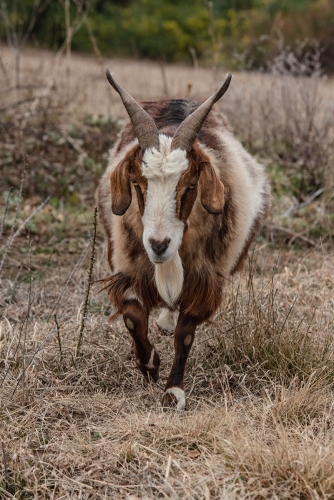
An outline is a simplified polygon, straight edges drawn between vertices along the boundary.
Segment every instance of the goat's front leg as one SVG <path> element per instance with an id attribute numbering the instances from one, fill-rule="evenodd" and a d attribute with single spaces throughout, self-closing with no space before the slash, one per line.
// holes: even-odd
<path id="1" fill-rule="evenodd" d="M 183 388 L 183 381 L 186 362 L 194 340 L 195 330 L 199 322 L 194 318 L 180 313 L 174 336 L 174 344 L 175 352 L 174 359 L 171 371 L 165 387 L 165 392 L 163 396 L 162 403 L 162 407 L 176 406 L 178 410 L 183 410 L 186 405 L 186 400 Z"/>
<path id="2" fill-rule="evenodd" d="M 124 305 L 122 313 L 124 322 L 134 341 L 134 345 L 136 364 L 139 369 L 146 377 L 150 376 L 157 383 L 159 376 L 160 357 L 148 339 L 148 320 L 149 312 L 144 310 L 142 306 L 135 300 L 128 300 Z"/>

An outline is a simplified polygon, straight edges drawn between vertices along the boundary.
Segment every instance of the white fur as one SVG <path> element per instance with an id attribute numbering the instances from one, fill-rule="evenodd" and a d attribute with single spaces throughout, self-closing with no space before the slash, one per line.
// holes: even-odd
<path id="1" fill-rule="evenodd" d="M 154 148 L 146 150 L 143 157 L 142 171 L 143 175 L 148 181 L 146 196 L 145 210 L 142 219 L 144 229 L 143 236 L 143 244 L 152 263 L 165 262 L 173 258 L 181 243 L 185 224 L 176 217 L 176 188 L 179 180 L 182 174 L 188 167 L 188 161 L 186 157 L 186 152 L 179 149 L 172 151 L 170 149 L 172 138 L 166 136 L 162 134 L 159 137 L 159 151 Z M 152 249 L 149 240 L 152 239 L 162 241 L 166 238 L 170 238 L 170 242 L 168 247 L 163 255 L 157 256 Z"/>
<path id="2" fill-rule="evenodd" d="M 145 151 L 143 158 L 143 175 L 147 178 L 165 177 L 166 176 L 175 174 L 179 178 L 182 172 L 186 170 L 188 166 L 188 161 L 186 157 L 186 151 L 179 149 L 171 151 L 172 138 L 163 134 L 159 134 L 159 151 L 155 148 L 151 148 Z"/>
<path id="3" fill-rule="evenodd" d="M 227 275 L 232 270 L 240 255 L 253 225 L 254 221 L 263 208 L 264 200 L 264 192 L 266 189 L 266 177 L 262 165 L 258 164 L 233 135 L 225 130 L 216 132 L 217 138 L 217 147 L 220 143 L 224 145 L 224 158 L 220 156 L 219 150 L 215 151 L 211 150 L 201 143 L 201 148 L 208 156 L 213 167 L 220 177 L 222 172 L 221 165 L 224 160 L 224 175 L 228 174 L 229 178 L 229 183 L 233 188 L 234 205 L 237 207 L 235 224 L 236 228 L 235 235 L 229 246 L 225 251 L 226 267 L 221 271 Z M 252 176 L 249 166 L 250 164 L 254 170 Z"/>
<path id="4" fill-rule="evenodd" d="M 177 403 L 177 409 L 180 410 L 184 410 L 186 405 L 186 403 L 185 392 L 180 388 L 175 386 L 166 390 L 165 394 L 172 394 L 176 397 Z"/>
<path id="5" fill-rule="evenodd" d="M 167 304 L 173 305 L 181 293 L 183 284 L 183 267 L 178 252 L 182 239 L 185 224 L 176 217 L 176 188 L 181 175 L 188 167 L 188 162 L 185 151 L 178 149 L 170 151 L 172 138 L 161 134 L 159 138 L 159 151 L 155 148 L 146 150 L 143 157 L 142 172 L 148 181 L 145 208 L 142 220 L 144 229 L 143 234 L 143 244 L 150 259 L 155 265 L 155 280 L 159 294 Z M 164 254 L 157 256 L 151 247 L 150 239 L 162 241 L 166 238 L 171 240 Z"/>
<path id="6" fill-rule="evenodd" d="M 181 293 L 183 285 L 183 269 L 181 259 L 178 252 L 176 252 L 170 261 L 155 265 L 155 280 L 158 292 L 167 305 L 173 306 Z"/>
<path id="7" fill-rule="evenodd" d="M 169 333 L 173 333 L 175 330 L 179 313 L 177 312 L 179 311 L 171 311 L 167 308 L 163 308 L 157 320 L 156 321 L 157 325 L 163 330 Z"/>
<path id="8" fill-rule="evenodd" d="M 148 363 L 145 365 L 148 369 L 155 368 L 155 366 L 153 362 L 155 351 L 154 347 L 151 352 L 151 355 Z"/>
<path id="9" fill-rule="evenodd" d="M 133 300 L 137 302 L 142 306 L 143 306 L 143 304 L 140 298 L 130 289 L 129 289 L 125 291 L 124 296 L 124 300 L 128 301 Z"/>

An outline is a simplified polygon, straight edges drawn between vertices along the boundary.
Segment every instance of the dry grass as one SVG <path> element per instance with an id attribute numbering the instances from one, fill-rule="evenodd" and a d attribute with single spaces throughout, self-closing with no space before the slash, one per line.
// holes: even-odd
<path id="1" fill-rule="evenodd" d="M 58 316 L 61 353 L 57 339 L 57 328 L 52 318 L 46 320 L 62 292 L 62 280 L 54 276 L 39 283 L 30 284 L 17 288 L 16 301 L 7 305 L 1 324 L 1 348 L 2 368 L 1 405 L 2 433 L 7 461 L 7 473 L 3 468 L 1 486 L 17 498 L 99 498 L 276 498 L 331 498 L 334 484 L 334 453 L 332 409 L 334 376 L 333 321 L 333 256 L 313 251 L 300 260 L 290 251 L 277 256 L 264 245 L 253 259 L 253 273 L 228 287 L 226 302 L 212 324 L 203 325 L 199 330 L 188 368 L 186 386 L 189 397 L 189 410 L 181 415 L 161 410 L 160 401 L 173 354 L 172 338 L 161 336 L 151 319 L 150 335 L 163 361 L 160 383 L 156 385 L 145 382 L 129 357 L 131 346 L 129 337 L 121 320 L 111 325 L 103 312 L 107 304 L 95 294 L 87 324 L 81 356 L 75 359 L 85 281 L 84 269 L 79 270 L 60 305 Z M 254 271 L 261 263 L 262 275 Z M 272 271 L 272 257 L 278 263 Z M 101 270 L 100 258 L 96 270 Z"/>
<path id="2" fill-rule="evenodd" d="M 162 412 L 160 402 L 173 354 L 173 338 L 160 335 L 152 317 L 150 321 L 150 335 L 162 359 L 161 376 L 157 385 L 146 382 L 134 367 L 129 336 L 121 320 L 109 324 L 107 298 L 93 286 L 80 355 L 75 355 L 81 325 L 89 257 L 87 247 L 92 216 L 81 213 L 89 201 L 89 184 L 93 185 L 96 173 L 87 171 L 81 205 L 59 206 L 47 205 L 38 212 L 23 237 L 17 237 L 8 253 L 1 278 L 0 319 L 0 436 L 1 443 L 0 498 L 71 499 L 123 498 L 302 499 L 334 499 L 333 389 L 334 383 L 334 257 L 331 240 L 331 226 L 323 235 L 324 243 L 313 235 L 315 246 L 299 239 L 300 248 L 273 245 L 263 237 L 258 240 L 244 275 L 227 284 L 225 302 L 212 321 L 199 327 L 187 370 L 186 385 L 189 408 L 185 413 Z M 59 107 L 63 119 L 88 113 L 112 113 L 124 117 L 122 108 L 108 100 L 109 89 L 96 62 L 83 56 L 73 57 L 72 74 L 79 79 L 73 85 L 78 95 L 70 111 Z M 155 98 L 164 93 L 160 67 L 145 63 L 146 72 L 138 71 L 143 63 L 116 61 L 111 66 L 135 97 Z M 213 89 L 211 70 L 168 67 L 166 71 L 170 95 L 186 95 L 188 82 L 194 83 L 190 95 L 200 98 Z M 30 52 L 22 61 L 26 82 L 34 70 L 41 84 L 51 62 L 50 54 Z M 238 102 L 240 89 L 248 87 L 245 98 L 248 105 L 258 82 L 270 81 L 269 76 L 237 75 L 234 102 Z M 276 225 L 286 222 L 296 229 L 284 213 L 294 200 L 287 192 L 274 204 L 273 217 Z M 18 201 L 13 192 L 1 243 L 8 241 Z M 33 198 L 28 192 L 17 213 L 17 225 L 34 210 Z M 106 275 L 106 266 L 100 237 L 94 273 L 95 280 Z M 323 201 L 296 209 L 300 220 L 316 220 L 306 209 L 317 211 Z M 247 107 L 238 106 L 243 125 L 248 116 Z M 61 102 L 62 94 L 54 88 L 53 102 Z M 323 95 L 331 88 L 331 82 L 321 82 Z M 56 88 L 62 90 L 60 74 Z"/>

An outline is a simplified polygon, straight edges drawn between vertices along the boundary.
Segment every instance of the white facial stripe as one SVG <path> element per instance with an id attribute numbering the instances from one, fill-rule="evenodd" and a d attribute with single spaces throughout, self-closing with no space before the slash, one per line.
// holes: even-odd
<path id="1" fill-rule="evenodd" d="M 167 238 L 173 239 L 173 232 L 179 233 L 183 231 L 184 226 L 176 217 L 176 188 L 179 180 L 182 174 L 188 167 L 188 161 L 186 157 L 186 152 L 179 149 L 170 152 L 172 138 L 166 136 L 162 134 L 159 137 L 160 152 L 154 148 L 147 150 L 144 154 L 142 168 L 142 173 L 148 180 L 145 209 L 143 218 L 144 230 L 146 229 L 147 237 L 161 241 Z M 181 241 L 178 241 L 177 249 Z"/>
<path id="2" fill-rule="evenodd" d="M 158 240 L 162 240 L 169 235 L 166 234 L 174 228 L 181 228 L 179 221 L 176 217 L 176 188 L 178 180 L 174 174 L 165 179 L 163 178 L 156 178 L 148 180 L 145 208 L 143 218 L 144 230 L 149 229 L 151 233 L 150 237 Z M 182 233 L 183 231 L 183 223 L 182 225 Z"/>
<path id="3" fill-rule="evenodd" d="M 155 279 L 159 294 L 167 304 L 173 305 L 181 293 L 183 284 L 183 268 L 178 252 L 182 239 L 185 224 L 176 217 L 176 188 L 181 175 L 188 167 L 188 162 L 185 151 L 179 149 L 170 151 L 172 139 L 162 134 L 159 137 L 159 151 L 154 148 L 145 151 L 143 158 L 142 172 L 148 181 L 144 214 L 142 220 L 144 228 L 143 237 L 143 243 L 151 262 L 157 263 L 155 271 Z M 152 240 L 159 243 L 169 240 L 161 254 L 157 253 L 157 245 L 154 251 Z"/>

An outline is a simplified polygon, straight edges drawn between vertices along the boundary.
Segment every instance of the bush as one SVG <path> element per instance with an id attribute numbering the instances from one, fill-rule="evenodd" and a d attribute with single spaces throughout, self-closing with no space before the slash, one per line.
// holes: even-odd
<path id="1" fill-rule="evenodd" d="M 258 75 L 262 80 L 260 87 L 258 79 L 255 86 L 247 84 L 247 91 L 240 88 L 240 94 L 233 100 L 226 104 L 228 113 L 233 125 L 251 151 L 268 159 L 278 177 L 280 168 L 284 171 L 285 187 L 301 202 L 317 190 L 329 188 L 334 152 L 334 118 L 333 109 L 329 104 L 323 86 L 320 93 L 320 86 L 323 78 L 321 68 L 321 51 L 318 43 L 306 41 L 308 43 L 297 43 L 294 47 L 281 45 L 280 52 L 267 67 L 269 74 Z M 228 106 L 239 109 L 237 116 Z M 248 105 L 244 102 L 248 99 Z"/>

